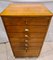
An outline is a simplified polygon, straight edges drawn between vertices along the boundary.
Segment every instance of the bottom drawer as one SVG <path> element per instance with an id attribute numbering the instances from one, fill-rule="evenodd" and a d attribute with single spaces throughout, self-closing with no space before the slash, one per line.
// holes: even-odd
<path id="1" fill-rule="evenodd" d="M 15 57 L 32 57 L 39 56 L 41 48 L 40 50 L 40 48 L 32 49 L 30 49 L 34 47 L 30 47 L 27 51 L 23 49 L 24 50 L 19 50 L 13 49 L 13 50 Z"/>

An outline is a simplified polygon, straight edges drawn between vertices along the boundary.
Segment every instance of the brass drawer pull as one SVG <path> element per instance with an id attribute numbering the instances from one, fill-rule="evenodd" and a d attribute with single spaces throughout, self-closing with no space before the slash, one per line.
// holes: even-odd
<path id="1" fill-rule="evenodd" d="M 25 43 L 25 47 L 28 47 L 28 45 L 29 44 Z"/>
<path id="2" fill-rule="evenodd" d="M 27 50 L 29 48 L 24 48 Z"/>
<path id="3" fill-rule="evenodd" d="M 27 26 L 27 19 L 25 21 Z"/>
<path id="4" fill-rule="evenodd" d="M 27 53 L 28 48 L 26 47 L 25 49 Z"/>
<path id="5" fill-rule="evenodd" d="M 26 42 L 25 47 L 26 53 L 28 49 L 28 44 Z"/>
<path id="6" fill-rule="evenodd" d="M 27 20 L 26 23 L 27 25 Z"/>
<path id="7" fill-rule="evenodd" d="M 25 42 L 28 42 L 28 40 L 25 40 Z"/>
<path id="8" fill-rule="evenodd" d="M 26 28 L 25 31 L 29 31 L 30 30 Z"/>
<path id="9" fill-rule="evenodd" d="M 28 35 L 25 35 L 25 37 L 28 37 Z"/>

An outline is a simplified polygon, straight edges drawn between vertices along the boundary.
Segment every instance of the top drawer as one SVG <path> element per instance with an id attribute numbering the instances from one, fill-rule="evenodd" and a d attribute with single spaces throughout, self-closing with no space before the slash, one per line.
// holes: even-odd
<path id="1" fill-rule="evenodd" d="M 3 22 L 4 20 L 5 25 L 27 25 L 25 24 L 30 25 L 48 25 L 50 18 L 51 17 L 3 17 Z"/>

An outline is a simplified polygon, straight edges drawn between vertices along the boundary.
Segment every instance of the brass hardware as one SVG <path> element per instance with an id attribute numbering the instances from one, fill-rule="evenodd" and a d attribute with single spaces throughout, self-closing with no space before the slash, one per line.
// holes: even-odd
<path id="1" fill-rule="evenodd" d="M 25 47 L 28 47 L 28 45 L 29 44 L 25 43 Z"/>
<path id="2" fill-rule="evenodd" d="M 26 26 L 27 24 L 27 18 L 26 20 Z"/>
<path id="3" fill-rule="evenodd" d="M 26 28 L 25 31 L 29 31 L 30 30 Z"/>
<path id="4" fill-rule="evenodd" d="M 28 37 L 28 35 L 25 35 L 25 37 Z"/>
<path id="5" fill-rule="evenodd" d="M 28 49 L 27 47 L 25 48 L 26 50 L 27 53 L 27 49 Z"/>
<path id="6" fill-rule="evenodd" d="M 28 42 L 28 40 L 25 40 L 25 42 Z"/>
<path id="7" fill-rule="evenodd" d="M 27 42 L 25 45 L 25 49 L 27 53 L 28 46 Z"/>

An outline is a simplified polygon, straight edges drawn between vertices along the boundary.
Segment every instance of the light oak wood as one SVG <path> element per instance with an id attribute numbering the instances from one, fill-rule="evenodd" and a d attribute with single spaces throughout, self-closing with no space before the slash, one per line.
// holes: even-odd
<path id="1" fill-rule="evenodd" d="M 42 43 L 44 39 L 43 37 L 41 38 L 37 38 L 33 37 L 35 38 L 9 38 L 12 43 L 17 43 L 15 42 L 21 43 L 26 41 L 24 40 L 28 40 L 28 42 L 33 43 Z"/>
<path id="2" fill-rule="evenodd" d="M 18 25 L 25 25 L 25 21 L 24 17 L 9 17 L 11 16 L 8 17 L 4 16 L 3 19 L 5 23 L 5 25 L 9 26 L 10 25 L 14 26 L 15 24 L 15 26 Z"/>
<path id="3" fill-rule="evenodd" d="M 36 47 L 41 47 L 42 45 L 42 43 L 32 43 L 28 42 L 30 43 L 24 43 L 26 42 L 22 43 L 16 42 L 16 43 L 10 41 L 12 44 L 12 46 L 16 47 L 14 46 L 19 47 L 25 47 L 25 44 L 29 45 L 26 47 L 31 47 L 29 46 Z"/>
<path id="4" fill-rule="evenodd" d="M 22 46 L 12 46 L 13 49 L 17 51 L 21 50 L 19 51 L 24 50 L 26 51 L 25 47 L 26 49 L 26 47 Z M 31 47 L 27 47 L 27 50 L 38 50 L 39 49 L 40 51 L 41 47 L 42 46 L 37 47 L 39 46 L 29 46 Z"/>
<path id="5" fill-rule="evenodd" d="M 15 57 L 36 57 L 34 56 L 38 57 L 41 51 L 42 46 L 47 32 L 48 28 L 52 15 L 52 14 L 46 7 L 41 4 L 37 4 L 33 3 L 34 4 L 30 4 L 26 3 L 28 4 L 24 4 L 20 3 L 22 4 L 11 4 L 0 14 L 2 18 L 2 20 L 3 22 L 8 36 L 10 44 L 11 44 L 12 50 L 13 52 Z"/>
<path id="6" fill-rule="evenodd" d="M 9 26 L 9 25 L 12 26 L 16 25 L 14 26 L 19 25 L 19 26 L 22 25 L 26 25 L 26 21 L 28 26 L 29 24 L 30 26 L 33 25 L 48 25 L 49 23 L 50 17 L 45 17 L 47 16 L 43 17 L 45 16 L 41 17 L 37 18 L 39 17 L 13 17 L 7 16 L 9 17 L 4 16 L 3 19 L 6 25 Z"/>
<path id="7" fill-rule="evenodd" d="M 28 33 L 25 32 L 23 33 L 8 33 L 9 37 L 12 38 L 25 38 L 25 35 L 28 35 L 28 38 L 32 38 L 30 37 L 35 38 L 44 38 L 45 34 L 46 33 L 34 33 L 36 32 L 32 33 L 26 32 Z"/>
<path id="8" fill-rule="evenodd" d="M 28 28 L 29 30 L 29 32 L 46 32 L 47 31 L 47 27 L 49 26 L 6 26 L 7 31 L 10 33 L 13 32 L 11 33 L 15 32 L 14 33 L 18 32 L 16 33 L 21 32 L 25 32 L 25 29 Z"/>
<path id="9" fill-rule="evenodd" d="M 14 55 L 17 57 L 15 58 L 20 57 L 27 57 L 25 56 L 30 57 L 35 57 L 36 56 L 37 58 L 40 53 L 40 50 L 38 49 L 36 50 L 28 50 L 26 54 L 26 50 L 16 50 L 18 51 L 14 50 Z"/>
<path id="10" fill-rule="evenodd" d="M 37 4 L 33 3 L 34 4 L 11 4 L 1 13 L 2 17 L 3 15 L 6 16 L 52 16 L 52 14 L 46 7 L 41 4 Z"/>

